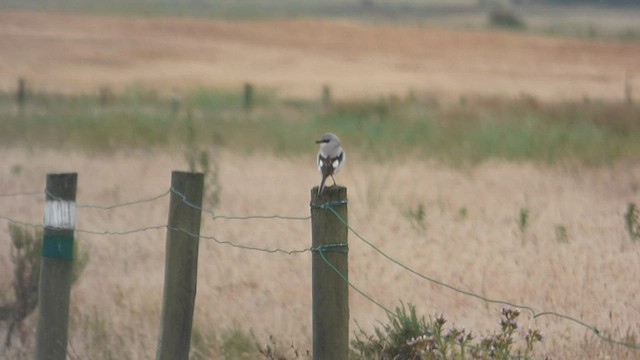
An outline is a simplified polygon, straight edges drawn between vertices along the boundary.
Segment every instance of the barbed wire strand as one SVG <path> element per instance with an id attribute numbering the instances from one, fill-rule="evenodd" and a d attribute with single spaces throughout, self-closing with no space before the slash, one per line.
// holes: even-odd
<path id="1" fill-rule="evenodd" d="M 126 207 L 155 201 L 160 199 L 168 195 L 169 191 L 168 190 L 163 193 L 149 198 L 123 203 L 113 205 L 109 206 L 91 205 L 79 204 L 76 205 L 77 208 L 89 208 L 103 210 L 111 210 L 117 208 Z"/>
<path id="2" fill-rule="evenodd" d="M 172 187 L 169 191 L 175 194 L 180 197 L 183 203 L 188 206 L 192 208 L 208 214 L 210 215 L 212 220 L 218 220 L 216 219 L 227 220 L 239 220 L 262 219 L 269 219 L 292 220 L 310 220 L 312 216 L 296 216 L 274 215 L 258 215 L 238 216 L 220 215 L 216 215 L 214 210 L 202 207 L 192 203 L 185 197 L 187 196 Z"/>
<path id="3" fill-rule="evenodd" d="M 215 220 L 219 219 L 224 220 L 238 220 L 261 219 L 301 220 L 310 220 L 311 216 L 299 216 L 273 215 L 251 215 L 243 216 L 221 215 L 216 215 L 213 209 L 210 209 L 198 206 L 188 201 L 185 195 L 173 188 L 170 189 L 158 195 L 148 198 L 122 203 L 107 206 L 90 204 L 77 203 L 76 208 L 86 208 L 104 210 L 110 210 L 118 208 L 131 206 L 143 203 L 152 202 L 162 198 L 172 192 L 179 196 L 186 205 L 200 211 L 211 215 L 211 219 Z M 44 194 L 40 191 L 34 191 L 32 192 L 20 192 L 16 193 L 0 194 L 0 198 L 5 197 L 31 196 Z M 56 200 L 60 200 L 62 199 L 46 190 L 43 192 L 52 199 Z"/>
<path id="4" fill-rule="evenodd" d="M 122 203 L 117 204 L 108 206 L 97 205 L 77 203 L 76 206 L 78 208 L 87 208 L 103 210 L 110 210 L 118 208 L 131 206 L 144 203 L 151 202 L 155 201 L 164 197 L 170 193 L 169 189 L 161 194 L 148 198 Z M 45 190 L 45 194 L 54 200 L 61 200 L 61 198 L 54 195 L 47 190 Z"/>
<path id="5" fill-rule="evenodd" d="M 103 235 L 114 236 L 125 235 L 152 230 L 156 230 L 164 228 L 167 228 L 167 225 L 154 225 L 145 227 L 119 231 L 112 231 L 106 230 L 102 231 L 94 230 L 90 230 L 79 228 L 72 229 L 76 232 L 93 235 Z M 0 216 L 0 220 L 4 220 L 19 225 L 36 229 L 43 229 L 47 228 L 55 230 L 61 230 L 60 228 L 52 227 L 47 227 L 42 224 L 36 224 L 30 223 L 12 218 L 4 216 Z"/>
<path id="6" fill-rule="evenodd" d="M 154 225 L 150 226 L 128 230 L 116 231 L 111 231 L 107 230 L 101 231 L 80 229 L 76 229 L 73 231 L 80 233 L 93 235 L 116 236 L 130 235 L 131 234 L 153 230 L 159 230 L 167 227 L 167 225 Z"/>
<path id="7" fill-rule="evenodd" d="M 468 291 L 464 290 L 458 288 L 420 273 L 385 253 L 373 244 L 367 240 L 348 224 L 342 216 L 341 216 L 330 206 L 322 206 L 333 213 L 339 221 L 343 224 L 360 240 L 390 261 L 415 275 L 423 279 L 467 296 L 473 297 L 488 303 L 500 304 L 529 311 L 534 319 L 545 316 L 553 316 L 575 323 L 592 331 L 594 335 L 604 341 L 631 349 L 640 350 L 640 345 L 619 341 L 602 335 L 596 326 L 591 325 L 573 317 L 559 313 L 550 311 L 538 312 L 529 306 L 516 304 L 508 301 L 493 299 Z"/>
<path id="8" fill-rule="evenodd" d="M 167 229 L 175 231 L 179 231 L 184 233 L 192 237 L 198 237 L 203 239 L 210 240 L 222 245 L 227 245 L 236 248 L 247 250 L 263 252 L 268 253 L 281 253 L 289 255 L 307 252 L 312 251 L 312 248 L 305 248 L 301 249 L 287 250 L 279 248 L 265 248 L 255 247 L 247 245 L 238 244 L 231 241 L 221 240 L 213 236 L 201 235 L 196 234 L 189 231 L 185 229 L 169 226 L 167 226 Z"/>

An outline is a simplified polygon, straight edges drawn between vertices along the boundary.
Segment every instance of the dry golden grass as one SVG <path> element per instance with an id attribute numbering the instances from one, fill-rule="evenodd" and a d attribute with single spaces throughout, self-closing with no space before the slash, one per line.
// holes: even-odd
<path id="1" fill-rule="evenodd" d="M 623 217 L 628 202 L 639 200 L 640 169 L 637 165 L 595 169 L 552 168 L 493 162 L 462 170 L 411 160 L 380 165 L 360 160 L 356 154 L 336 180 L 349 188 L 349 222 L 357 231 L 388 254 L 425 275 L 479 294 L 573 316 L 602 330 L 617 331 L 621 337 L 629 327 L 637 333 L 640 316 L 637 305 L 640 246 L 632 243 L 626 232 Z M 155 352 L 162 292 L 165 231 L 154 230 L 119 236 L 101 236 L 78 233 L 77 238 L 90 252 L 90 263 L 72 291 L 71 349 L 80 359 L 107 350 L 121 358 L 152 358 Z M 310 348 L 310 253 L 294 255 L 270 254 L 237 249 L 201 240 L 195 328 L 207 337 L 217 336 L 235 324 L 254 333 L 264 344 L 270 333 L 285 342 L 292 341 L 303 351 Z M 125 152 L 92 156 L 51 151 L 37 154 L 23 149 L 3 149 L 5 163 L 0 173 L 0 193 L 43 189 L 46 172 L 78 171 L 78 203 L 108 205 L 159 195 L 168 190 L 171 170 L 186 168 L 182 156 L 167 153 Z M 308 215 L 309 190 L 317 181 L 311 148 L 307 157 L 279 158 L 272 155 L 240 156 L 226 152 L 218 153 L 222 194 L 219 215 Z M 481 332 L 496 330 L 499 308 L 426 282 L 388 262 L 350 233 L 350 280 L 390 309 L 401 301 L 415 303 L 422 314 L 444 313 L 451 322 Z M 300 249 L 310 246 L 310 226 L 308 221 L 261 220 L 237 221 L 208 219 L 205 214 L 201 233 L 240 244 L 269 248 Z M 168 197 L 154 202 L 111 210 L 79 209 L 78 229 L 121 231 L 166 223 Z M 557 358 L 597 357 L 612 351 L 590 337 L 586 329 L 552 317 L 543 317 L 524 324 L 541 328 L 547 336 L 543 350 Z M 43 204 L 41 197 L 19 197 L 0 200 L 0 214 L 32 223 L 41 223 Z M 350 300 L 351 318 L 367 330 L 387 316 L 380 309 L 352 291 Z M 6 225 L 0 226 L 0 272 L 10 275 L 9 239 Z M 424 227 L 413 225 L 406 212 L 422 205 L 425 211 Z M 519 210 L 528 209 L 531 223 L 523 235 L 517 225 Z M 565 226 L 568 244 L 556 241 L 555 226 Z M 2 276 L 0 286 L 7 289 L 12 277 Z"/>

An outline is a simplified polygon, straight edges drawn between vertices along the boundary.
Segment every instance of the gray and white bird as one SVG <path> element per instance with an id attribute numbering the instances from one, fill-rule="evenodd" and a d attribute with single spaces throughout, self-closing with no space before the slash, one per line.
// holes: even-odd
<path id="1" fill-rule="evenodd" d="M 318 169 L 321 175 L 321 182 L 318 190 L 318 194 L 321 194 L 325 187 L 325 182 L 330 175 L 335 186 L 335 180 L 332 175 L 339 172 L 346 160 L 346 155 L 341 145 L 339 138 L 334 133 L 326 133 L 319 139 L 315 142 L 320 145 L 320 148 L 317 157 L 317 161 Z"/>

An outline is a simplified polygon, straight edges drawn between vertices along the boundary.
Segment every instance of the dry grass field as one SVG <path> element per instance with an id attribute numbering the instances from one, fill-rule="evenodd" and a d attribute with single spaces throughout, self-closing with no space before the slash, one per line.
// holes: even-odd
<path id="1" fill-rule="evenodd" d="M 47 91 L 94 92 L 102 85 L 120 89 L 135 83 L 167 93 L 174 89 L 192 88 L 196 86 L 237 87 L 245 81 L 272 88 L 285 97 L 318 97 L 322 83 L 331 84 L 337 97 L 357 97 L 393 94 L 403 95 L 410 91 L 433 93 L 445 98 L 473 95 L 519 96 L 524 93 L 546 100 L 558 100 L 590 98 L 613 100 L 623 99 L 625 75 L 630 73 L 635 89 L 640 86 L 640 47 L 637 43 L 603 42 L 494 31 L 465 31 L 395 25 L 367 25 L 354 22 L 298 19 L 230 22 L 164 18 L 128 18 L 21 12 L 1 12 L 0 21 L 0 89 L 14 89 L 18 76 L 24 76 L 33 87 Z"/>
<path id="2" fill-rule="evenodd" d="M 575 317 L 621 338 L 629 328 L 637 334 L 640 315 L 637 305 L 640 250 L 628 237 L 623 220 L 627 202 L 639 200 L 640 166 L 605 169 L 554 169 L 503 163 L 489 163 L 463 171 L 432 164 L 410 161 L 397 164 L 376 165 L 355 158 L 336 179 L 349 188 L 349 222 L 359 233 L 394 258 L 427 275 L 457 287 L 487 296 L 530 306 L 539 311 L 555 311 Z M 164 231 L 154 230 L 119 236 L 78 234 L 79 243 L 90 250 L 89 265 L 73 289 L 71 345 L 80 358 L 108 348 L 116 358 L 151 358 L 155 350 L 163 281 Z M 284 255 L 239 250 L 202 239 L 195 326 L 200 333 L 211 338 L 236 325 L 266 343 L 269 334 L 304 351 L 310 347 L 310 254 Z M 171 169 L 184 169 L 184 160 L 166 153 L 124 152 L 99 156 L 54 152 L 35 154 L 23 149 L 5 150 L 0 186 L 5 193 L 43 189 L 46 172 L 79 171 L 78 203 L 108 205 L 160 195 L 168 189 Z M 220 153 L 221 215 L 308 215 L 309 189 L 317 182 L 311 150 L 308 156 L 293 159 Z M 444 313 L 452 323 L 488 333 L 496 329 L 499 308 L 419 279 L 381 257 L 350 234 L 350 277 L 353 283 L 389 308 L 401 301 L 415 303 L 422 314 Z M 308 221 L 262 220 L 212 220 L 204 216 L 202 234 L 239 244 L 268 248 L 301 249 L 310 246 L 310 225 Z M 79 209 L 77 228 L 98 231 L 121 231 L 166 224 L 168 197 L 153 202 L 113 210 Z M 574 357 L 583 353 L 594 358 L 613 350 L 591 338 L 589 330 L 550 316 L 532 320 L 527 314 L 525 326 L 540 327 L 546 334 L 545 350 L 556 358 Z M 43 202 L 41 197 L 2 198 L 1 214 L 32 223 L 41 223 Z M 353 292 L 350 303 L 352 320 L 367 330 L 386 317 L 383 311 Z M 7 244 L 0 249 L 0 268 L 5 275 L 11 271 Z M 521 209 L 530 211 L 529 226 L 521 233 L 517 223 Z M 422 205 L 425 219 L 419 223 L 405 213 Z M 561 242 L 556 233 L 558 225 L 566 228 L 566 243 Z M 3 277 L 1 287 L 9 287 L 10 277 Z M 19 165 L 20 173 L 9 169 Z M 4 229 L 3 243 L 9 242 Z"/>
<path id="3" fill-rule="evenodd" d="M 118 91 L 135 84 L 163 92 L 205 86 L 237 88 L 246 80 L 273 89 L 282 97 L 316 98 L 323 83 L 331 84 L 337 97 L 369 97 L 418 91 L 452 99 L 473 95 L 519 96 L 523 92 L 545 101 L 590 98 L 617 101 L 623 99 L 625 73 L 640 74 L 640 46 L 636 43 L 592 41 L 493 31 L 465 31 L 392 25 L 367 25 L 348 21 L 294 20 L 235 22 L 162 18 L 130 18 L 3 11 L 0 15 L 0 89 L 11 92 L 20 75 L 38 90 L 74 93 L 95 92 L 104 84 Z M 626 233 L 624 215 L 629 202 L 640 203 L 640 165 L 626 163 L 594 168 L 568 165 L 548 166 L 491 161 L 457 169 L 435 162 L 409 158 L 378 164 L 355 153 L 335 180 L 349 188 L 349 222 L 360 234 L 394 258 L 428 276 L 481 295 L 575 317 L 622 341 L 628 331 L 639 335 L 640 248 Z M 70 352 L 73 358 L 142 359 L 155 357 L 163 280 L 165 231 L 151 230 L 124 235 L 95 235 L 79 232 L 76 239 L 91 254 L 88 266 L 72 290 Z M 263 345 L 271 334 L 286 346 L 292 343 L 303 353 L 311 347 L 310 253 L 287 255 L 239 250 L 204 238 L 200 246 L 199 273 L 194 332 L 202 336 L 205 349 L 234 327 L 253 334 Z M 19 147 L 1 147 L 0 194 L 44 189 L 45 175 L 50 172 L 79 172 L 78 203 L 106 206 L 160 195 L 169 189 L 171 170 L 186 170 L 184 155 L 171 149 L 123 150 L 112 153 L 86 153 Z M 238 154 L 225 149 L 216 149 L 221 189 L 220 215 L 309 215 L 309 190 L 319 181 L 314 164 L 315 146 L 309 138 L 309 152 L 293 157 L 267 153 Z M 350 233 L 349 274 L 354 284 L 390 309 L 402 301 L 415 304 L 421 314 L 444 314 L 450 322 L 487 334 L 498 329 L 499 308 L 420 279 L 389 262 Z M 302 249 L 310 246 L 310 222 L 303 220 L 212 220 L 204 216 L 201 234 L 236 243 L 265 248 Z M 596 340 L 587 329 L 554 317 L 526 317 L 525 326 L 542 328 L 547 338 L 536 355 L 557 358 L 638 358 L 638 352 L 625 352 Z M 96 231 L 124 231 L 167 223 L 168 196 L 152 202 L 110 210 L 79 209 L 77 228 Z M 0 197 L 0 215 L 35 224 L 42 223 L 43 197 Z M 351 291 L 350 305 L 352 330 L 358 324 L 367 331 L 387 317 L 380 308 Z M 12 279 L 7 222 L 0 219 L 0 288 L 9 289 Z M 22 350 L 28 359 L 35 323 L 32 315 L 26 329 L 27 339 Z M 522 210 L 529 212 L 528 225 L 521 229 L 517 221 Z M 640 76 L 635 76 L 631 85 L 640 90 Z M 423 219 L 410 214 L 422 207 Z"/>

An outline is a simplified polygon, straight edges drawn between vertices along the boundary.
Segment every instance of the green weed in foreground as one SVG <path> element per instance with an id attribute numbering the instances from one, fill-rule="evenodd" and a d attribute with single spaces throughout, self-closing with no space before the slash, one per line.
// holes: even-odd
<path id="1" fill-rule="evenodd" d="M 519 230 L 521 235 L 524 235 L 529 225 L 529 212 L 527 208 L 521 208 L 519 214 L 517 221 Z"/>
<path id="2" fill-rule="evenodd" d="M 266 151 L 282 155 L 295 155 L 312 151 L 312 141 L 318 134 L 329 130 L 339 134 L 352 153 L 359 153 L 377 159 L 391 159 L 404 156 L 435 159 L 454 164 L 473 164 L 492 159 L 543 163 L 576 162 L 591 165 L 603 165 L 618 161 L 637 161 L 640 154 L 640 106 L 626 103 L 582 102 L 543 104 L 530 98 L 469 100 L 459 104 L 441 106 L 431 97 L 422 99 L 414 94 L 408 99 L 391 98 L 334 103 L 323 107 L 320 101 L 280 100 L 264 89 L 255 89 L 255 103 L 249 112 L 242 108 L 242 94 L 217 90 L 199 89 L 181 96 L 164 99 L 152 91 L 134 88 L 101 103 L 98 96 L 65 96 L 53 94 L 29 94 L 23 111 L 18 111 L 13 94 L 0 93 L 0 142 L 5 146 L 22 146 L 30 148 L 61 148 L 88 151 L 109 151 L 119 149 L 175 148 L 216 146 L 247 153 Z M 186 144 L 190 130 L 198 134 L 196 144 Z"/>
<path id="3" fill-rule="evenodd" d="M 417 203 L 415 210 L 412 208 L 408 208 L 401 213 L 411 224 L 416 230 L 421 231 L 425 231 L 426 229 L 425 219 L 426 215 L 423 203 Z"/>
<path id="4" fill-rule="evenodd" d="M 255 337 L 251 334 L 246 334 L 239 326 L 228 330 L 222 334 L 221 344 L 222 359 L 238 360 L 243 359 L 254 359 L 259 351 L 255 342 Z"/>
<path id="5" fill-rule="evenodd" d="M 505 308 L 501 309 L 500 330 L 490 335 L 477 338 L 469 329 L 453 327 L 445 327 L 447 321 L 442 314 L 428 320 L 423 317 L 418 317 L 414 306 L 409 304 L 407 309 L 402 303 L 393 314 L 388 314 L 388 324 L 382 324 L 382 328 L 376 327 L 372 336 L 360 329 L 355 335 L 355 339 L 351 343 L 352 350 L 351 358 L 358 359 L 413 359 L 417 360 L 440 359 L 529 359 L 533 357 L 535 345 L 543 341 L 543 334 L 537 329 L 522 330 L 518 322 L 519 310 L 511 308 Z"/>
<path id="6" fill-rule="evenodd" d="M 557 243 L 564 244 L 568 243 L 568 235 L 566 227 L 563 225 L 556 225 L 554 228 L 555 235 Z"/>
<path id="7" fill-rule="evenodd" d="M 635 242 L 640 240 L 640 215 L 637 206 L 633 203 L 629 203 L 627 207 L 624 218 L 625 218 L 625 225 L 631 239 Z"/>

